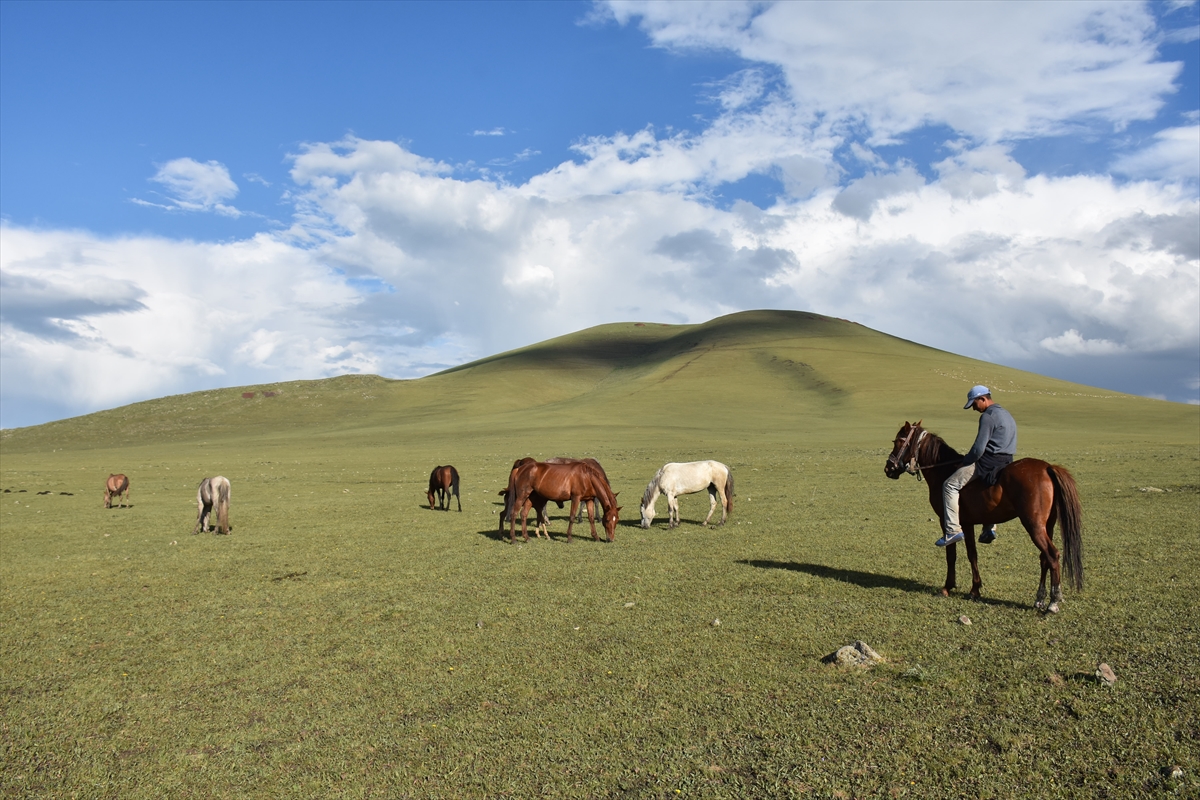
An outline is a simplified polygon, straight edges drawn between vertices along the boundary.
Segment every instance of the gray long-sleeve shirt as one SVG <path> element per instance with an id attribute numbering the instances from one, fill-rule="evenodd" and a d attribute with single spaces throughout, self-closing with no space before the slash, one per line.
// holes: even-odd
<path id="1" fill-rule="evenodd" d="M 963 460 L 963 466 L 973 464 L 986 453 L 1002 453 L 1015 456 L 1017 441 L 1017 430 L 1015 421 L 1009 412 L 997 404 L 993 404 L 981 413 L 978 432 L 975 442 Z"/>

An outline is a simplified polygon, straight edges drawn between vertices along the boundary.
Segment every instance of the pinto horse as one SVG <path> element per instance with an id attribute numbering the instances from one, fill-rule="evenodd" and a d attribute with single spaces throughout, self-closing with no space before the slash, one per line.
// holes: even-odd
<path id="1" fill-rule="evenodd" d="M 982 481 L 972 480 L 960 492 L 960 514 L 972 574 L 971 599 L 978 599 L 982 583 L 978 568 L 977 547 L 974 535 L 974 524 L 996 524 L 1019 518 L 1040 554 L 1041 580 L 1036 596 L 1035 608 L 1057 614 L 1062 600 L 1059 551 L 1053 541 L 1055 523 L 1061 523 L 1063 538 L 1063 567 L 1074 588 L 1081 591 L 1083 583 L 1082 546 L 1082 511 L 1075 480 L 1064 467 L 1027 457 L 1009 465 L 1000 474 L 995 486 L 985 486 Z M 904 471 L 925 479 L 929 487 L 929 503 L 942 521 L 944 513 L 942 485 L 961 464 L 962 456 L 938 436 L 922 428 L 920 422 L 910 423 L 906 421 L 896 436 L 892 451 L 885 465 L 885 475 L 897 480 Z M 946 596 L 955 586 L 956 544 L 946 546 L 947 576 L 942 592 Z M 1046 576 L 1051 577 L 1050 602 L 1046 605 Z"/>
<path id="2" fill-rule="evenodd" d="M 733 477 L 729 467 L 720 462 L 709 460 L 683 463 L 669 462 L 657 472 L 645 490 L 641 503 L 641 528 L 649 528 L 655 516 L 655 504 L 660 492 L 667 495 L 669 529 L 679 525 L 678 496 L 707 490 L 710 496 L 710 510 L 702 525 L 706 528 L 720 499 L 723 512 L 719 525 L 724 525 L 733 506 L 734 484 Z"/>
<path id="3" fill-rule="evenodd" d="M 211 519 L 211 514 L 215 511 L 217 519 L 217 533 L 222 534 L 228 534 L 233 527 L 229 524 L 229 505 L 231 497 L 231 488 L 229 480 L 221 475 L 203 479 L 198 488 L 197 498 L 198 510 L 198 519 L 193 531 L 193 536 L 201 530 L 208 530 Z"/>
<path id="4" fill-rule="evenodd" d="M 438 501 L 437 508 L 448 511 L 450 496 L 454 496 L 458 503 L 458 511 L 461 512 L 461 499 L 459 493 L 459 476 L 456 469 L 451 465 L 435 467 L 430 474 L 428 492 L 429 509 L 434 510 L 435 493 Z"/>
<path id="5" fill-rule="evenodd" d="M 555 464 L 532 461 L 521 465 L 510 475 L 507 498 L 510 504 L 510 543 L 515 543 L 515 519 L 519 513 L 522 517 L 522 533 L 524 541 L 528 543 L 527 522 L 529 508 L 546 502 L 571 500 L 567 533 L 568 542 L 572 541 L 574 518 L 581 502 L 590 499 L 599 501 L 603 509 L 603 525 L 609 542 L 614 541 L 616 524 L 619 520 L 619 508 L 616 503 L 616 497 L 601 470 L 586 462 Z M 598 539 L 593 515 L 589 507 L 589 520 L 594 541 Z"/>
<path id="6" fill-rule="evenodd" d="M 106 487 L 104 495 L 104 508 L 112 508 L 112 501 L 114 497 L 119 498 L 122 508 L 128 503 L 129 497 L 129 481 L 126 475 L 122 474 L 110 474 L 106 482 Z"/>

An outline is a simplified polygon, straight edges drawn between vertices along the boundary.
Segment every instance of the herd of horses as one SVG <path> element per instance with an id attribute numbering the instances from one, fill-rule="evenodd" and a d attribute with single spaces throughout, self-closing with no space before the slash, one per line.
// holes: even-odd
<path id="1" fill-rule="evenodd" d="M 992 525 L 1019 519 L 1039 553 L 1041 577 L 1034 604 L 1037 609 L 1057 614 L 1062 602 L 1062 572 L 1077 591 L 1083 589 L 1082 510 L 1075 479 L 1065 467 L 1026 457 L 1007 466 L 992 487 L 978 480 L 970 482 L 960 493 L 960 514 L 972 576 L 969 598 L 978 599 L 982 588 L 974 526 Z M 505 499 L 498 530 L 508 524 L 510 544 L 516 541 L 516 521 L 519 515 L 523 540 L 528 543 L 528 512 L 535 511 L 535 536 L 549 538 L 547 504 L 571 502 L 566 541 L 572 541 L 573 527 L 586 509 L 593 539 L 599 540 L 595 522 L 599 516 L 607 541 L 613 543 L 621 509 L 603 467 L 595 460 L 558 457 L 540 461 L 525 457 L 512 463 L 506 488 L 499 493 Z M 669 529 L 679 525 L 678 496 L 705 491 L 710 495 L 710 510 L 702 524 L 707 527 L 719 502 L 722 508 L 721 526 L 733 510 L 734 479 L 728 466 L 714 460 L 683 463 L 670 462 L 659 469 L 645 489 L 640 503 L 641 527 L 649 528 L 656 515 L 655 506 L 660 493 L 667 496 Z M 905 422 L 898 432 L 884 468 L 887 477 L 897 479 L 906 472 L 929 484 L 929 503 L 941 522 L 944 513 L 941 487 L 961 463 L 962 455 L 918 422 Z M 192 534 L 215 529 L 220 535 L 229 533 L 230 482 L 223 475 L 203 479 L 197 490 L 197 520 Z M 461 508 L 459 473 L 452 465 L 439 465 L 430 473 L 427 497 L 430 509 L 449 510 L 451 496 Z M 123 474 L 110 474 L 105 485 L 104 506 L 111 509 L 114 499 L 125 505 L 129 498 L 129 478 Z M 948 596 L 955 587 L 956 543 L 945 547 L 947 573 L 942 593 Z M 1061 554 L 1054 541 L 1055 526 L 1061 527 L 1063 548 Z"/>

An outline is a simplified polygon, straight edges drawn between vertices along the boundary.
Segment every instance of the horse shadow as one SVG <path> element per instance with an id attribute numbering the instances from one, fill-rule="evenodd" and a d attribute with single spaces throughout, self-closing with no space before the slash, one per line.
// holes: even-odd
<path id="1" fill-rule="evenodd" d="M 779 569 L 805 573 L 818 578 L 835 580 L 868 589 L 885 588 L 926 595 L 940 595 L 942 587 L 906 578 L 902 578 L 891 575 L 839 568 L 817 564 L 754 559 L 741 559 L 734 562 L 762 569 Z M 979 598 L 978 602 L 989 605 L 1021 609 L 1028 609 L 1030 605 L 1003 599 L 985 597 Z"/>

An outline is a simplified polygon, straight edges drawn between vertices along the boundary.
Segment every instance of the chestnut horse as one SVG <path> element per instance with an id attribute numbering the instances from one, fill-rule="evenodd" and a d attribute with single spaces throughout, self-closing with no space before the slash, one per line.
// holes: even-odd
<path id="1" fill-rule="evenodd" d="M 522 532 L 524 541 L 528 543 L 527 522 L 529 507 L 535 507 L 548 501 L 571 501 L 567 534 L 568 543 L 572 540 L 574 518 L 581 502 L 590 499 L 597 500 L 603 508 L 603 525 L 609 542 L 613 542 L 620 509 L 616 504 L 616 497 L 600 469 L 586 462 L 562 463 L 556 464 L 532 461 L 521 465 L 510 475 L 507 497 L 510 509 L 510 542 L 515 543 L 515 519 L 518 514 L 522 515 Z M 589 520 L 594 541 L 598 539 L 593 514 L 589 508 Z"/>
<path id="2" fill-rule="evenodd" d="M 193 531 L 193 536 L 201 530 L 207 530 L 210 526 L 212 513 L 215 512 L 217 519 L 217 532 L 221 534 L 228 534 L 232 527 L 229 523 L 229 505 L 231 497 L 231 488 L 229 480 L 221 475 L 203 479 L 198 488 L 197 498 L 198 510 L 198 519 Z"/>
<path id="3" fill-rule="evenodd" d="M 451 465 L 434 467 L 429 478 L 428 497 L 429 509 L 434 510 L 435 492 L 438 500 L 437 508 L 448 511 L 450 496 L 454 496 L 458 503 L 458 511 L 462 512 L 459 491 L 459 476 L 456 469 Z"/>
<path id="4" fill-rule="evenodd" d="M 544 533 L 546 538 L 550 538 L 548 532 L 549 517 L 546 508 L 547 501 L 534 493 L 526 503 L 526 514 L 528 508 L 534 507 L 538 508 L 537 523 L 534 534 L 539 537 Z M 512 515 L 512 507 L 508 487 L 499 491 L 498 495 L 504 499 L 504 507 L 501 511 L 498 530 L 501 534 Z M 537 460 L 529 456 L 515 460 L 510 470 L 510 483 L 518 468 L 527 463 L 533 463 Z M 562 508 L 562 502 L 558 502 L 559 507 Z"/>
<path id="5" fill-rule="evenodd" d="M 128 503 L 129 497 L 129 481 L 126 475 L 122 474 L 110 474 L 107 480 L 104 496 L 104 508 L 112 508 L 112 501 L 114 497 L 119 498 L 122 507 Z"/>
<path id="6" fill-rule="evenodd" d="M 1082 546 L 1082 511 L 1075 480 L 1064 467 L 1033 458 L 1025 458 L 1014 462 L 1002 470 L 995 486 L 986 486 L 979 479 L 969 482 L 960 493 L 960 514 L 972 575 L 971 598 L 978 599 L 982 583 L 978 569 L 974 524 L 998 524 L 1018 517 L 1040 553 L 1041 577 L 1035 604 L 1036 609 L 1057 613 L 1062 600 L 1059 552 L 1053 541 L 1054 525 L 1061 522 L 1063 537 L 1063 564 L 1068 578 L 1076 590 L 1081 590 L 1083 583 Z M 903 472 L 923 476 L 929 487 L 929 502 L 941 521 L 944 515 L 942 484 L 961 466 L 962 456 L 937 435 L 923 429 L 920 422 L 910 423 L 906 421 L 895 438 L 893 449 L 885 465 L 885 475 L 897 480 Z M 955 586 L 956 544 L 946 546 L 947 576 L 942 593 L 947 596 Z M 1046 573 L 1051 577 L 1050 604 L 1046 604 Z"/>
<path id="7" fill-rule="evenodd" d="M 549 540 L 548 526 L 549 519 L 546 499 L 534 493 L 525 506 L 538 508 L 536 531 L 538 538 L 544 534 Z M 567 457 L 553 457 L 542 463 L 559 464 L 583 463 L 594 467 L 607 484 L 607 476 L 603 468 L 595 458 L 576 459 Z M 504 507 L 501 512 L 499 522 L 499 531 L 502 532 L 512 513 L 508 489 L 499 490 L 498 495 L 504 499 Z M 515 461 L 510 471 L 510 478 L 522 464 L 535 462 L 535 458 L 525 457 Z M 587 498 L 583 504 L 589 514 L 593 514 L 593 499 Z M 584 508 L 581 508 L 573 519 L 577 522 L 581 522 Z M 563 508 L 563 501 L 556 501 L 559 508 Z"/>

